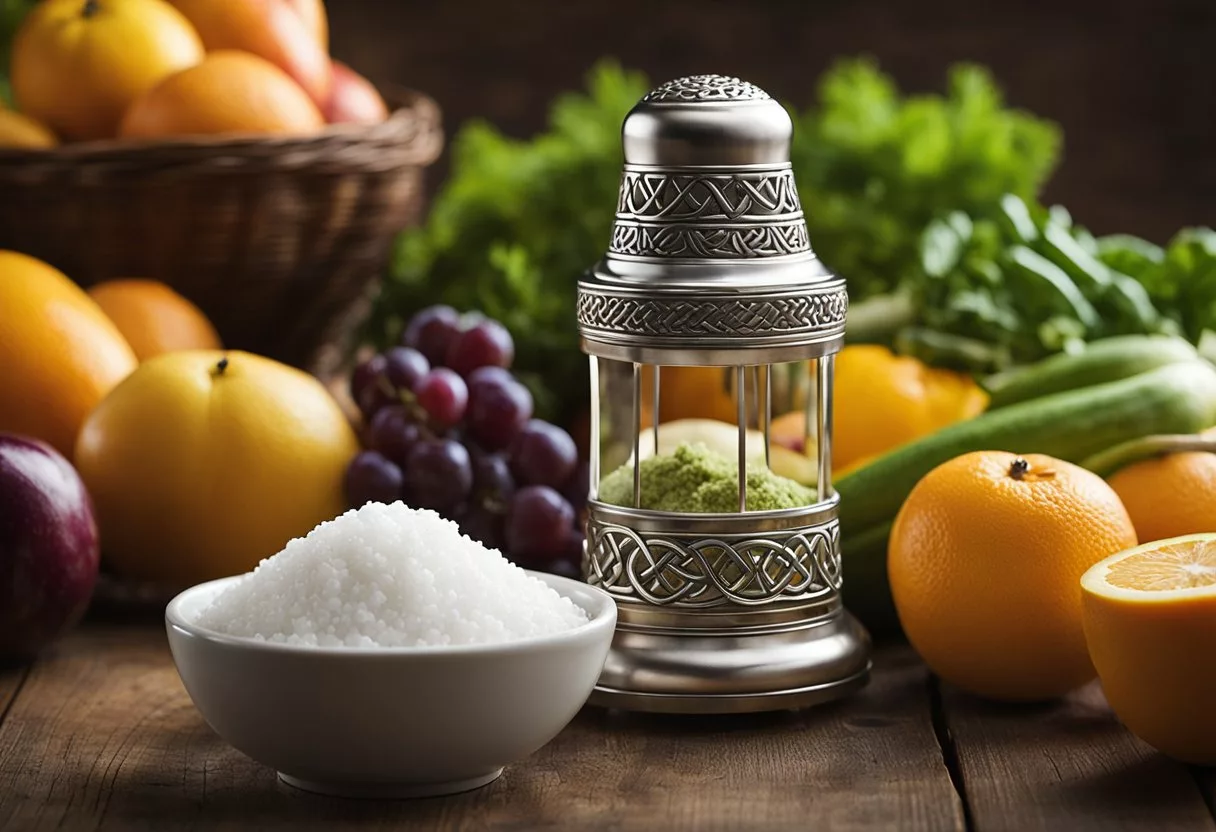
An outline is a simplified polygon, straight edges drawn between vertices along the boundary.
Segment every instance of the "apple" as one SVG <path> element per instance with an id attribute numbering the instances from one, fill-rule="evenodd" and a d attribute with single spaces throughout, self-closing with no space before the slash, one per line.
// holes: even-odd
<path id="1" fill-rule="evenodd" d="M 76 624 L 88 605 L 98 577 L 100 554 L 97 528 L 90 499 L 77 472 L 63 456 L 42 441 L 10 434 L 0 434 L 0 659 L 28 659 Z"/>
<path id="2" fill-rule="evenodd" d="M 340 123 L 373 124 L 383 122 L 388 116 L 388 109 L 384 100 L 371 82 L 340 61 L 334 60 L 332 64 L 332 80 L 331 97 L 323 111 L 326 121 L 331 124 Z"/>

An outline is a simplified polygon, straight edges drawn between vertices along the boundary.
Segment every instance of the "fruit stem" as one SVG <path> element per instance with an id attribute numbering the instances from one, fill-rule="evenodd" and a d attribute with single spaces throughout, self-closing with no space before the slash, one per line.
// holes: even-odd
<path id="1" fill-rule="evenodd" d="M 81 13 L 82 17 L 86 19 L 90 18 L 100 11 L 100 4 L 99 0 L 85 0 Z"/>
<path id="2" fill-rule="evenodd" d="M 1016 480 L 1021 481 L 1030 469 L 1029 463 L 1024 459 L 1019 457 L 1014 460 L 1010 467 L 1009 476 Z"/>
<path id="3" fill-rule="evenodd" d="M 220 376 L 224 374 L 229 365 L 229 359 L 226 357 L 222 357 L 217 363 L 213 371 L 213 376 Z"/>

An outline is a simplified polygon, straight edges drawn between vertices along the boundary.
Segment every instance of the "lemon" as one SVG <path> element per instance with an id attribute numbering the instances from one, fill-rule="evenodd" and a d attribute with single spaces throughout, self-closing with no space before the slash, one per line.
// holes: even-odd
<path id="1" fill-rule="evenodd" d="M 168 353 L 145 361 L 107 396 L 85 421 L 76 446 L 76 465 L 95 503 L 104 562 L 113 570 L 131 578 L 180 586 L 244 572 L 344 509 L 341 482 L 346 465 L 358 450 L 357 437 L 341 410 L 319 381 L 299 370 L 249 353 L 204 350 Z"/>

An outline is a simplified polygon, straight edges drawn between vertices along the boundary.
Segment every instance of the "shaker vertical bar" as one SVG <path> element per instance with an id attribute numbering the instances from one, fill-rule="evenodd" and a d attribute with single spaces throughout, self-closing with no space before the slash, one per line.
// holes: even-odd
<path id="1" fill-rule="evenodd" d="M 634 362 L 633 367 L 633 459 L 634 467 L 633 474 L 634 508 L 640 508 L 640 463 L 641 401 L 642 387 L 641 364 Z"/>
<path id="2" fill-rule="evenodd" d="M 660 410 L 660 381 L 661 365 L 656 364 L 654 368 L 652 412 L 653 451 L 656 456 L 659 454 L 659 432 Z"/>
<path id="3" fill-rule="evenodd" d="M 832 392 L 834 369 L 834 355 L 828 355 L 819 359 L 817 420 L 818 440 L 818 494 L 820 501 L 832 495 L 831 477 Z"/>
<path id="4" fill-rule="evenodd" d="M 746 484 L 747 436 L 747 404 L 745 368 L 741 365 L 736 370 L 737 417 L 738 421 L 738 478 L 739 512 L 746 512 Z"/>
<path id="5" fill-rule="evenodd" d="M 764 387 L 762 424 L 765 460 L 765 465 L 771 469 L 771 450 L 772 396 L 772 365 L 766 364 L 763 368 L 763 383 Z"/>
<path id="6" fill-rule="evenodd" d="M 601 398 L 599 364 L 599 359 L 592 354 L 589 358 L 590 370 L 590 424 L 589 428 L 591 448 L 589 472 L 589 491 L 591 499 L 598 499 L 600 477 L 601 452 L 602 454 L 600 415 Z"/>

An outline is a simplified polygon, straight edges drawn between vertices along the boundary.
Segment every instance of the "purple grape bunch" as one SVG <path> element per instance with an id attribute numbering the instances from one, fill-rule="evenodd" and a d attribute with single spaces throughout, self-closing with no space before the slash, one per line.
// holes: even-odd
<path id="1" fill-rule="evenodd" d="M 580 518 L 588 488 L 588 467 L 579 460 L 576 445 L 568 433 L 558 426 L 534 418 L 532 393 L 509 371 L 515 355 L 511 335 L 501 323 L 487 318 L 463 316 L 451 307 L 439 305 L 420 310 L 405 326 L 400 344 L 366 359 L 351 374 L 350 391 L 364 418 L 363 449 L 348 465 L 344 486 L 349 506 L 401 500 L 414 507 L 432 509 L 457 522 L 465 534 L 499 550 L 516 563 L 527 568 L 567 575 L 578 574 L 583 539 Z"/>

